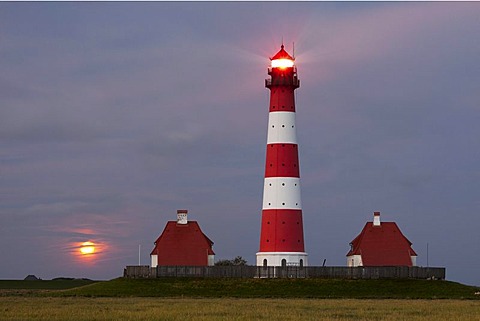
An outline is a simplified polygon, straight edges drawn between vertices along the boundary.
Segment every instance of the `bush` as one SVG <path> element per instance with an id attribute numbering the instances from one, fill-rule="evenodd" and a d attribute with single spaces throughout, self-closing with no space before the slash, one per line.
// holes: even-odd
<path id="1" fill-rule="evenodd" d="M 220 260 L 215 263 L 215 266 L 243 266 L 247 265 L 247 261 L 240 256 L 238 256 L 233 259 L 234 260 L 223 259 L 225 260 Z"/>

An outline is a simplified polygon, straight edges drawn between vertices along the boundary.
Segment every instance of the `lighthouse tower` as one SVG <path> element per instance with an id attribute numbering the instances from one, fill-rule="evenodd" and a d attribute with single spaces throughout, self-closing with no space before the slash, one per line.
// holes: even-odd
<path id="1" fill-rule="evenodd" d="M 301 200 L 298 149 L 296 134 L 294 90 L 298 88 L 300 83 L 293 57 L 286 52 L 282 43 L 281 50 L 271 58 L 271 65 L 268 69 L 268 74 L 272 77 L 265 80 L 265 85 L 270 91 L 270 98 L 266 158 L 260 242 L 260 251 L 256 254 L 257 266 L 285 266 L 289 265 L 302 266 L 308 265 L 308 255 L 305 251 L 304 243 Z"/>

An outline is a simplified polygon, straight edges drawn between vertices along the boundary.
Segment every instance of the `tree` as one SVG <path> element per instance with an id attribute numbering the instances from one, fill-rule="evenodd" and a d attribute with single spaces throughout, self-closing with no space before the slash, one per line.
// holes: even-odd
<path id="1" fill-rule="evenodd" d="M 226 259 L 217 261 L 215 264 L 215 266 L 243 266 L 247 265 L 247 261 L 240 256 L 238 256 L 231 260 Z"/>

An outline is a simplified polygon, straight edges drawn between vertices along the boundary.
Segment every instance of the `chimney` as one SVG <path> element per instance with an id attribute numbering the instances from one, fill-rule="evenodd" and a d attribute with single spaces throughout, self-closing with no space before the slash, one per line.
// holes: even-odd
<path id="1" fill-rule="evenodd" d="M 183 225 L 188 223 L 187 214 L 188 216 L 188 210 L 177 210 L 177 224 L 181 224 Z"/>
<path id="2" fill-rule="evenodd" d="M 379 226 L 381 225 L 380 218 L 380 212 L 374 212 L 374 215 L 373 226 Z"/>

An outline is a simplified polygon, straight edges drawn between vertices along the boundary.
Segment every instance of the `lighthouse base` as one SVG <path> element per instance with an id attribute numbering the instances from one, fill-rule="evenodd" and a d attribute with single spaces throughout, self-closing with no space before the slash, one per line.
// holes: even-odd
<path id="1" fill-rule="evenodd" d="M 256 260 L 257 266 L 300 266 L 298 267 L 308 266 L 308 254 L 305 252 L 257 252 L 256 255 Z"/>

